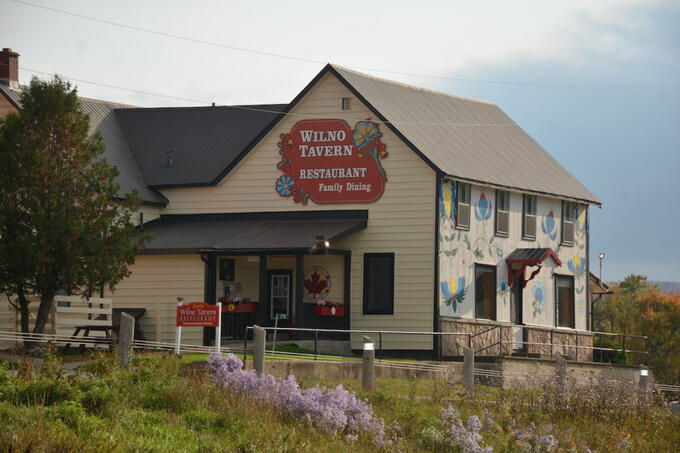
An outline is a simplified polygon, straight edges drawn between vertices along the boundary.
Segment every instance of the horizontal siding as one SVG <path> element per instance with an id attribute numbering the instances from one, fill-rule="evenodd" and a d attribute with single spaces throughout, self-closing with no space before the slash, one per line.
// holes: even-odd
<path id="1" fill-rule="evenodd" d="M 216 187 L 168 189 L 161 191 L 170 201 L 163 213 L 174 214 L 232 212 L 303 211 L 339 209 L 365 209 L 369 211 L 368 228 L 332 246 L 352 250 L 351 295 L 351 328 L 356 329 L 378 329 L 431 331 L 433 326 L 433 307 L 435 224 L 435 192 L 436 180 L 434 171 L 385 126 L 380 127 L 389 156 L 382 161 L 388 178 L 382 198 L 372 204 L 303 205 L 294 203 L 292 198 L 281 198 L 274 190 L 274 182 L 282 173 L 275 167 L 279 159 L 277 144 L 279 134 L 289 131 L 295 123 L 311 114 L 322 117 L 344 119 L 352 126 L 358 121 L 376 117 L 331 74 L 327 74 L 299 103 L 286 118 L 263 139 L 225 180 Z M 395 271 L 395 314 L 391 316 L 362 316 L 363 280 L 363 254 L 372 252 L 394 252 L 396 256 Z M 431 349 L 432 340 L 424 337 L 413 336 L 391 341 L 386 347 L 405 349 Z M 342 97 L 351 97 L 351 109 L 347 111 L 340 110 Z M 334 289 L 341 284 L 342 278 L 335 275 L 339 271 L 333 271 Z M 340 299 L 340 294 L 333 293 L 332 297 Z"/>
<path id="2" fill-rule="evenodd" d="M 146 313 L 140 320 L 146 339 L 154 341 L 171 342 L 175 341 L 175 310 L 177 297 L 183 297 L 186 302 L 202 301 L 204 296 L 204 265 L 198 255 L 168 255 L 162 256 L 142 255 L 137 257 L 135 264 L 131 267 L 132 275 L 120 282 L 113 294 L 108 293 L 105 297 L 112 297 L 113 308 L 146 308 Z M 182 343 L 193 344 L 203 344 L 203 328 L 187 327 L 182 331 Z"/>

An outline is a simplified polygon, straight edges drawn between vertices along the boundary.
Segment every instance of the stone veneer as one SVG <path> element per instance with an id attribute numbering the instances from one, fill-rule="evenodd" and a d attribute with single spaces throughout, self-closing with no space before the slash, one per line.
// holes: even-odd
<path id="1" fill-rule="evenodd" d="M 442 336 L 442 353 L 443 357 L 463 356 L 463 347 L 470 346 L 475 350 L 478 356 L 498 356 L 500 352 L 499 340 L 503 341 L 503 354 L 512 354 L 512 330 L 515 325 L 511 323 L 487 320 L 455 318 L 440 318 L 440 332 L 455 332 L 475 335 L 468 345 L 468 336 Z M 528 355 L 543 357 L 551 357 L 553 353 L 559 353 L 571 360 L 588 362 L 593 360 L 593 336 L 592 332 L 536 326 L 522 326 L 525 330 Z M 532 343 L 546 343 L 544 344 L 530 344 Z"/>

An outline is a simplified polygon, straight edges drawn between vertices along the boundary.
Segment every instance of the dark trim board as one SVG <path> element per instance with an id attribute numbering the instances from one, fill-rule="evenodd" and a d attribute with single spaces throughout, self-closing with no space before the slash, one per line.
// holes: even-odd
<path id="1" fill-rule="evenodd" d="M 439 264 L 440 242 L 440 206 L 439 199 L 442 186 L 442 175 L 438 173 L 435 176 L 436 180 L 435 205 L 435 226 L 434 249 L 434 274 L 433 297 L 433 332 L 439 332 L 439 287 L 440 273 Z M 441 347 L 439 339 L 441 337 L 433 337 L 433 349 L 437 358 L 441 355 Z"/>

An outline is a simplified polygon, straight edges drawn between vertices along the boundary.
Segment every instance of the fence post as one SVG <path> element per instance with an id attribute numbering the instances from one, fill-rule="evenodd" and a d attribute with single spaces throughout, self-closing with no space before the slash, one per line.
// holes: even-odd
<path id="1" fill-rule="evenodd" d="M 366 392 L 372 392 L 373 388 L 374 372 L 374 366 L 375 352 L 374 341 L 370 337 L 364 336 L 363 353 L 362 382 L 362 390 Z"/>
<path id="2" fill-rule="evenodd" d="M 317 360 L 318 350 L 318 329 L 315 329 L 314 334 L 314 360 Z"/>
<path id="3" fill-rule="evenodd" d="M 470 397 L 474 396 L 475 385 L 474 380 L 474 367 L 475 355 L 474 350 L 470 348 L 465 347 L 463 348 L 464 356 L 464 366 L 463 381 L 465 390 Z"/>
<path id="4" fill-rule="evenodd" d="M 118 347 L 119 351 L 120 365 L 125 368 L 130 362 L 134 337 L 135 319 L 134 317 L 122 311 L 120 319 L 119 340 Z"/>
<path id="5" fill-rule="evenodd" d="M 379 334 L 379 359 L 382 360 L 383 358 L 383 348 L 382 335 L 382 331 L 380 331 Z M 365 338 L 367 338 L 366 336 Z"/>
<path id="6" fill-rule="evenodd" d="M 255 325 L 253 327 L 253 366 L 258 376 L 261 376 L 264 372 L 265 350 L 266 334 L 266 330 L 259 326 Z"/>

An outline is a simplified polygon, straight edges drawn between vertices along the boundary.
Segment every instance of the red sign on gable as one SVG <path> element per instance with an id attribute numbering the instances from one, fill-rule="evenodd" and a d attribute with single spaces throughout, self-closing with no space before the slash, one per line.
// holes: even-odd
<path id="1" fill-rule="evenodd" d="M 316 119 L 298 121 L 289 133 L 280 135 L 279 153 L 282 157 L 277 166 L 284 174 L 276 180 L 275 189 L 282 197 L 293 197 L 295 202 L 305 204 L 309 199 L 319 204 L 348 203 L 373 203 L 381 197 L 387 177 L 380 160 L 387 158 L 386 145 L 380 141 L 382 136 L 377 123 L 370 121 L 359 121 L 352 130 L 346 121 L 338 119 Z"/>
<path id="2" fill-rule="evenodd" d="M 217 327 L 219 324 L 219 318 L 220 314 L 218 305 L 210 305 L 203 302 L 192 302 L 185 305 L 180 305 L 176 307 L 176 326 L 211 327 Z"/>

